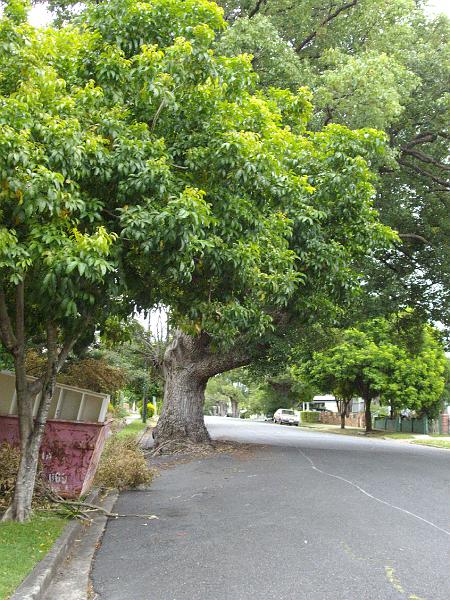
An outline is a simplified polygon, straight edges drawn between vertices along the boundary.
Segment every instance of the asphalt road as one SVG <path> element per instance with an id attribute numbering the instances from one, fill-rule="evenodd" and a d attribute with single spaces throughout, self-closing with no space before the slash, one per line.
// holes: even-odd
<path id="1" fill-rule="evenodd" d="M 160 520 L 147 521 L 135 518 L 110 520 L 93 566 L 92 577 L 97 598 L 107 600 L 450 600 L 450 452 L 396 442 L 301 431 L 293 427 L 220 418 L 207 418 L 207 425 L 213 437 L 267 445 L 244 455 L 221 455 L 184 463 L 163 471 L 148 490 L 123 492 L 115 507 L 120 513 L 157 514 Z"/>

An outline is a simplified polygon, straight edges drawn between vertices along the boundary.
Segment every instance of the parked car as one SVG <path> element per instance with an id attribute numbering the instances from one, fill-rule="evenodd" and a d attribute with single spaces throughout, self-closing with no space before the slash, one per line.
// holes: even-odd
<path id="1" fill-rule="evenodd" d="M 274 413 L 273 421 L 280 424 L 299 425 L 299 416 L 295 414 L 294 410 L 288 409 L 279 409 Z"/>

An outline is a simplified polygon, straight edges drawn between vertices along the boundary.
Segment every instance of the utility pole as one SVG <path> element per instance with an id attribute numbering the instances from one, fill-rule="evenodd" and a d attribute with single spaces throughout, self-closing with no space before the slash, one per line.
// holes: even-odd
<path id="1" fill-rule="evenodd" d="M 143 396 L 142 419 L 143 423 L 147 423 L 147 414 L 148 392 L 148 380 L 149 376 L 148 367 L 148 353 L 146 352 L 144 359 L 144 373 Z M 150 329 L 150 312 L 148 313 L 147 330 L 147 335 L 149 335 Z"/>
<path id="2" fill-rule="evenodd" d="M 142 419 L 143 423 L 147 423 L 147 406 L 148 398 L 147 400 L 148 380 L 148 360 L 147 356 L 145 356 L 144 361 L 144 375 L 143 396 Z"/>

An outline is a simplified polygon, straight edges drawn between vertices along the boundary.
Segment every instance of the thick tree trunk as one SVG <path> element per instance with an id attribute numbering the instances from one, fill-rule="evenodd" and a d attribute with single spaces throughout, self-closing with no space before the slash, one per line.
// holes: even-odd
<path id="1" fill-rule="evenodd" d="M 154 435 L 156 449 L 171 442 L 198 443 L 210 442 L 210 438 L 204 423 L 203 409 L 205 388 L 209 378 L 217 374 L 246 364 L 248 360 L 234 352 L 224 353 L 214 352 L 210 347 L 210 339 L 204 334 L 194 337 L 177 330 L 172 341 L 168 346 L 165 353 L 163 364 L 163 370 L 165 379 L 164 400 L 162 411 Z"/>
<path id="2" fill-rule="evenodd" d="M 341 416 L 341 420 L 340 427 L 341 429 L 345 429 L 345 425 L 346 417 L 345 411 L 344 413 L 341 413 L 340 418 Z"/>
<path id="3" fill-rule="evenodd" d="M 365 425 L 366 425 L 365 429 L 366 433 L 371 432 L 373 431 L 372 426 L 371 404 L 371 398 L 369 397 L 364 399 L 365 405 Z"/>
<path id="4" fill-rule="evenodd" d="M 237 418 L 239 417 L 239 405 L 237 401 L 235 400 L 231 400 L 232 413 L 232 417 Z"/>
<path id="5" fill-rule="evenodd" d="M 188 441 L 196 443 L 210 442 L 210 438 L 204 423 L 203 406 L 207 378 L 203 377 L 196 373 L 194 369 L 174 367 L 165 370 L 165 386 L 163 407 L 155 433 L 155 441 L 157 446 L 168 441 Z"/>

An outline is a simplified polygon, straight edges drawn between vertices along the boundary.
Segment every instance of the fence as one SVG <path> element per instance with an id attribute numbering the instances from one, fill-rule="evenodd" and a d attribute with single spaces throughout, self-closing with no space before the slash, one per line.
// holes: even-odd
<path id="1" fill-rule="evenodd" d="M 442 414 L 436 419 L 429 419 L 426 417 L 416 418 L 398 417 L 394 418 L 384 417 L 374 417 L 374 428 L 388 431 L 409 433 L 426 434 L 432 433 L 441 434 L 449 434 L 449 418 L 448 414 Z"/>
<path id="2" fill-rule="evenodd" d="M 355 414 L 351 414 L 347 417 L 345 422 L 346 426 L 353 427 L 365 428 L 365 419 L 364 414 L 360 413 Z M 340 425 L 341 419 L 339 414 L 326 412 L 320 412 L 320 422 L 326 424 Z"/>

